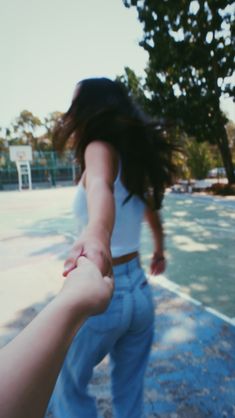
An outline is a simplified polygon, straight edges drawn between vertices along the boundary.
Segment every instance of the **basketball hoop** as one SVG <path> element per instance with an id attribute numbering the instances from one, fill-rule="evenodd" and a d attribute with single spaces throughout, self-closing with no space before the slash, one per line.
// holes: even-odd
<path id="1" fill-rule="evenodd" d="M 10 155 L 10 160 L 14 162 L 21 161 L 28 161 L 28 162 L 32 161 L 32 147 L 28 145 L 14 145 L 16 146 L 11 146 L 9 147 Z"/>
<path id="2" fill-rule="evenodd" d="M 27 180 L 29 190 L 33 188 L 32 187 L 31 172 L 30 161 L 32 161 L 32 147 L 28 145 L 17 145 L 15 146 L 11 146 L 9 147 L 10 155 L 10 160 L 16 163 L 16 164 L 18 175 L 19 190 L 21 191 L 25 177 Z"/>

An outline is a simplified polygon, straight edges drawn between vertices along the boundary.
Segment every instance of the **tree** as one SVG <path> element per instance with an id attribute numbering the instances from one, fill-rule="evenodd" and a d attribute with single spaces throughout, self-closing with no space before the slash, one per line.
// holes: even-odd
<path id="1" fill-rule="evenodd" d="M 216 143 L 220 151 L 229 182 L 235 184 L 235 178 L 231 152 L 225 127 L 227 119 L 220 108 L 220 97 L 224 95 L 234 97 L 235 90 L 230 79 L 233 73 L 234 39 L 235 24 L 233 22 L 232 0 L 166 0 L 162 1 L 152 0 L 124 0 L 124 4 L 128 7 L 136 5 L 140 22 L 143 24 L 144 36 L 140 44 L 149 54 L 149 62 L 146 71 L 145 87 L 151 99 L 152 112 L 177 121 L 185 130 L 189 136 L 194 136 L 200 141 L 208 141 L 212 144 Z"/>
<path id="2" fill-rule="evenodd" d="M 3 130 L 4 132 L 3 128 L 0 127 L 0 152 L 6 151 L 7 149 L 7 144 L 6 131 L 6 129 L 4 134 Z"/>
<path id="3" fill-rule="evenodd" d="M 148 109 L 148 100 L 145 94 L 144 86 L 143 81 L 141 77 L 136 76 L 135 72 L 130 68 L 125 66 L 124 70 L 124 74 L 116 77 L 116 80 L 122 83 L 127 89 L 130 95 L 147 111 L 152 109 Z"/>
<path id="4" fill-rule="evenodd" d="M 42 125 L 41 121 L 38 117 L 33 115 L 29 110 L 23 110 L 13 123 L 13 131 L 11 135 L 12 140 L 11 143 L 18 144 L 31 145 L 33 149 L 39 149 L 38 139 L 38 135 L 37 131 Z"/>
<path id="5" fill-rule="evenodd" d="M 235 151 L 235 124 L 234 122 L 230 120 L 227 124 L 226 127 L 226 131 L 228 136 L 230 147 L 234 153 Z"/>
<path id="6" fill-rule="evenodd" d="M 52 112 L 42 120 L 42 125 L 45 130 L 45 132 L 40 138 L 40 142 L 44 144 L 44 148 L 48 150 L 52 150 L 54 149 L 53 138 L 53 133 L 56 125 L 60 119 L 62 117 L 63 113 L 58 111 L 53 111 L 55 112 Z"/>
<path id="7" fill-rule="evenodd" d="M 199 143 L 194 140 L 188 141 L 186 152 L 187 154 L 187 165 L 189 169 L 191 178 L 200 179 L 206 178 L 209 170 L 212 168 L 212 158 L 210 150 L 208 143 Z"/>

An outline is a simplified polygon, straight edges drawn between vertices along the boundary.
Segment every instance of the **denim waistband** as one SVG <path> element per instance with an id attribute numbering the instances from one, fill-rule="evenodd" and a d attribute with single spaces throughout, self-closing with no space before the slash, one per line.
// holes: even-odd
<path id="1" fill-rule="evenodd" d="M 113 265 L 113 270 L 114 276 L 122 275 L 130 273 L 136 269 L 141 267 L 140 264 L 139 255 L 131 260 L 125 263 L 114 266 Z"/>

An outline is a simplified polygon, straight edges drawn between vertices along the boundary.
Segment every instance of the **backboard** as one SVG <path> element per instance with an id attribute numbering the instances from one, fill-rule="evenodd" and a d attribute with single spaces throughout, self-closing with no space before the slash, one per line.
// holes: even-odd
<path id="1" fill-rule="evenodd" d="M 14 145 L 16 146 L 11 146 L 9 147 L 10 155 L 10 160 L 13 161 L 17 162 L 18 161 L 32 161 L 32 147 L 29 145 Z"/>

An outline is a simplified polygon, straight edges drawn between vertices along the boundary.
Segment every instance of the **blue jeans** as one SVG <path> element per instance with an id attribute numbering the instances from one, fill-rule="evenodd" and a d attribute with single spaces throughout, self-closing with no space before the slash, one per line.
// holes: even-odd
<path id="1" fill-rule="evenodd" d="M 109 353 L 111 361 L 111 375 L 114 418 L 140 418 L 142 414 L 143 394 L 143 382 L 153 336 L 154 309 L 150 287 L 136 257 L 129 262 L 114 267 L 115 291 L 111 302 L 105 313 L 89 318 L 75 337 L 67 355 L 56 384 L 49 408 L 55 418 L 97 418 L 95 399 L 88 394 L 87 386 L 91 378 L 94 367 Z"/>

